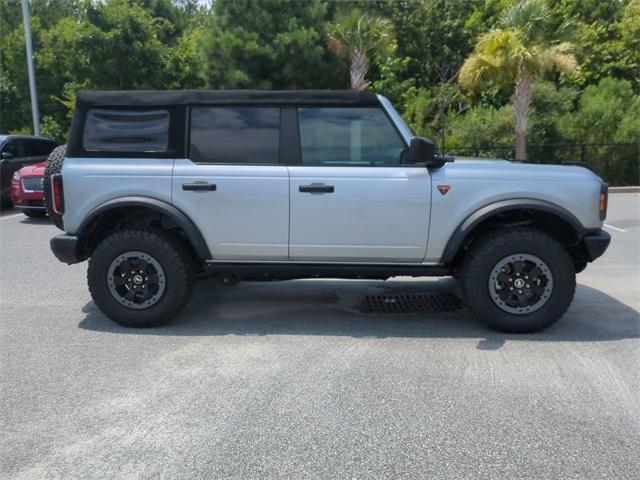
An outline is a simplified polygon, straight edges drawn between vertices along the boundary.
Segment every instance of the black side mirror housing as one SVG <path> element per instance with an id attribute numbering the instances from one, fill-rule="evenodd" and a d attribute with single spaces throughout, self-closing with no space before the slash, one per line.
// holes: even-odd
<path id="1" fill-rule="evenodd" d="M 453 161 L 453 157 L 446 157 L 437 155 L 436 147 L 433 141 L 423 137 L 413 137 L 408 150 L 407 159 L 407 163 L 414 165 L 418 164 L 430 168 L 439 168 L 448 162 Z"/>
<path id="2" fill-rule="evenodd" d="M 15 156 L 9 152 L 2 152 L 1 157 L 3 159 L 9 160 L 13 158 Z"/>

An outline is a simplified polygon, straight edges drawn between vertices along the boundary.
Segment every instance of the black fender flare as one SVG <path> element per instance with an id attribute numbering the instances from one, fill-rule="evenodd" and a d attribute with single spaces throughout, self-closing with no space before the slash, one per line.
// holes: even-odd
<path id="1" fill-rule="evenodd" d="M 500 201 L 482 207 L 471 214 L 459 225 L 450 237 L 443 254 L 441 263 L 446 264 L 452 262 L 458 251 L 474 228 L 485 220 L 499 213 L 511 210 L 518 210 L 522 209 L 527 210 L 541 211 L 555 215 L 563 220 L 570 225 L 575 231 L 578 242 L 587 232 L 585 228 L 575 216 L 564 208 L 550 202 L 533 199 L 509 199 Z"/>
<path id="2" fill-rule="evenodd" d="M 199 259 L 204 260 L 208 260 L 212 258 L 211 254 L 202 234 L 198 228 L 186 214 L 180 210 L 164 201 L 149 197 L 135 196 L 128 196 L 110 200 L 97 207 L 86 217 L 77 230 L 79 234 L 83 234 L 86 230 L 98 216 L 116 208 L 129 207 L 142 207 L 165 215 L 183 230 L 193 247 Z"/>

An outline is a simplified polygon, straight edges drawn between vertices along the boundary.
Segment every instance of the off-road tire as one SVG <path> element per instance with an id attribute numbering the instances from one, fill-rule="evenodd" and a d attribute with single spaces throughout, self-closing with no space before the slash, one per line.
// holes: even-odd
<path id="1" fill-rule="evenodd" d="M 192 293 L 194 282 L 194 267 L 193 262 L 178 240 L 163 230 L 147 228 L 129 228 L 115 232 L 101 241 L 90 258 L 87 276 L 90 293 L 95 303 L 105 315 L 115 322 L 125 326 L 143 328 L 163 325 L 173 318 L 189 299 Z M 108 273 L 111 263 L 120 255 L 129 251 L 138 251 L 152 256 L 162 267 L 166 280 L 166 287 L 162 296 L 155 304 L 143 309 L 128 308 L 117 301 L 112 294 L 108 285 Z"/>
<path id="2" fill-rule="evenodd" d="M 499 331 L 507 333 L 531 333 L 541 331 L 554 323 L 566 312 L 574 297 L 576 282 L 574 264 L 566 249 L 554 238 L 536 229 L 524 228 L 502 229 L 486 234 L 475 242 L 465 256 L 460 271 L 463 295 L 467 305 L 484 323 Z M 488 285 L 490 273 L 496 264 L 506 257 L 514 254 L 525 254 L 534 255 L 547 264 L 553 276 L 553 285 L 550 296 L 538 310 L 524 314 L 515 314 L 504 311 L 491 299 Z"/>
<path id="3" fill-rule="evenodd" d="M 48 214 L 55 226 L 64 231 L 62 216 L 53 211 L 52 206 L 52 199 L 51 184 L 50 180 L 51 176 L 61 172 L 66 152 L 66 145 L 62 145 L 55 148 L 49 155 L 47 159 L 44 174 L 43 186 L 44 200 L 45 207 Z"/>
<path id="4" fill-rule="evenodd" d="M 35 210 L 23 209 L 22 212 L 24 215 L 30 218 L 44 218 L 47 214 L 45 211 L 41 210 Z"/>

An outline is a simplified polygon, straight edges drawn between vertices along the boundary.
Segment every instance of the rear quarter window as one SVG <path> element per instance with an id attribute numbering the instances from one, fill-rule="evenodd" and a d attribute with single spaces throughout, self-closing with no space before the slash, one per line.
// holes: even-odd
<path id="1" fill-rule="evenodd" d="M 168 110 L 164 109 L 142 110 L 131 110 L 101 109 L 95 108 L 87 112 L 83 136 L 83 149 L 89 152 L 103 151 L 108 152 L 123 152 L 154 153 L 167 151 L 169 144 L 170 115 Z"/>

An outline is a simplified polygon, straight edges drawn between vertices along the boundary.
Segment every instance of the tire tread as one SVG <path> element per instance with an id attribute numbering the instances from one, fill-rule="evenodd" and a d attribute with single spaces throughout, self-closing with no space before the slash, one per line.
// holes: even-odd
<path id="1" fill-rule="evenodd" d="M 87 272 L 87 280 L 91 296 L 98 307 L 110 318 L 120 324 L 131 327 L 153 327 L 165 324 L 180 311 L 189 299 L 193 291 L 195 274 L 193 262 L 181 244 L 168 233 L 160 229 L 144 227 L 133 227 L 120 230 L 109 235 L 98 245 L 89 261 L 89 266 Z M 117 304 L 112 298 L 106 287 L 105 271 L 103 263 L 111 260 L 108 252 L 120 245 L 132 242 L 142 243 L 160 251 L 164 257 L 160 262 L 165 270 L 169 264 L 175 270 L 176 286 L 175 290 L 166 290 L 165 295 L 174 295 L 166 308 L 155 316 L 148 314 L 161 303 L 144 310 L 129 310 L 125 307 Z"/>
<path id="2" fill-rule="evenodd" d="M 493 328 L 506 333 L 534 333 L 549 327 L 565 314 L 574 297 L 576 282 L 573 262 L 568 253 L 560 243 L 548 234 L 530 227 L 518 227 L 511 229 L 497 229 L 478 239 L 465 256 L 461 268 L 461 274 L 463 295 L 468 306 L 483 322 Z M 538 248 L 544 247 L 546 257 L 554 259 L 550 266 L 554 272 L 554 291 L 551 298 L 541 309 L 526 315 L 518 316 L 501 311 L 488 296 L 487 278 L 484 274 L 487 269 L 487 259 L 497 256 L 498 252 L 504 257 L 513 252 L 513 244 L 528 245 Z M 493 308 L 488 307 L 487 298 L 490 303 Z"/>

